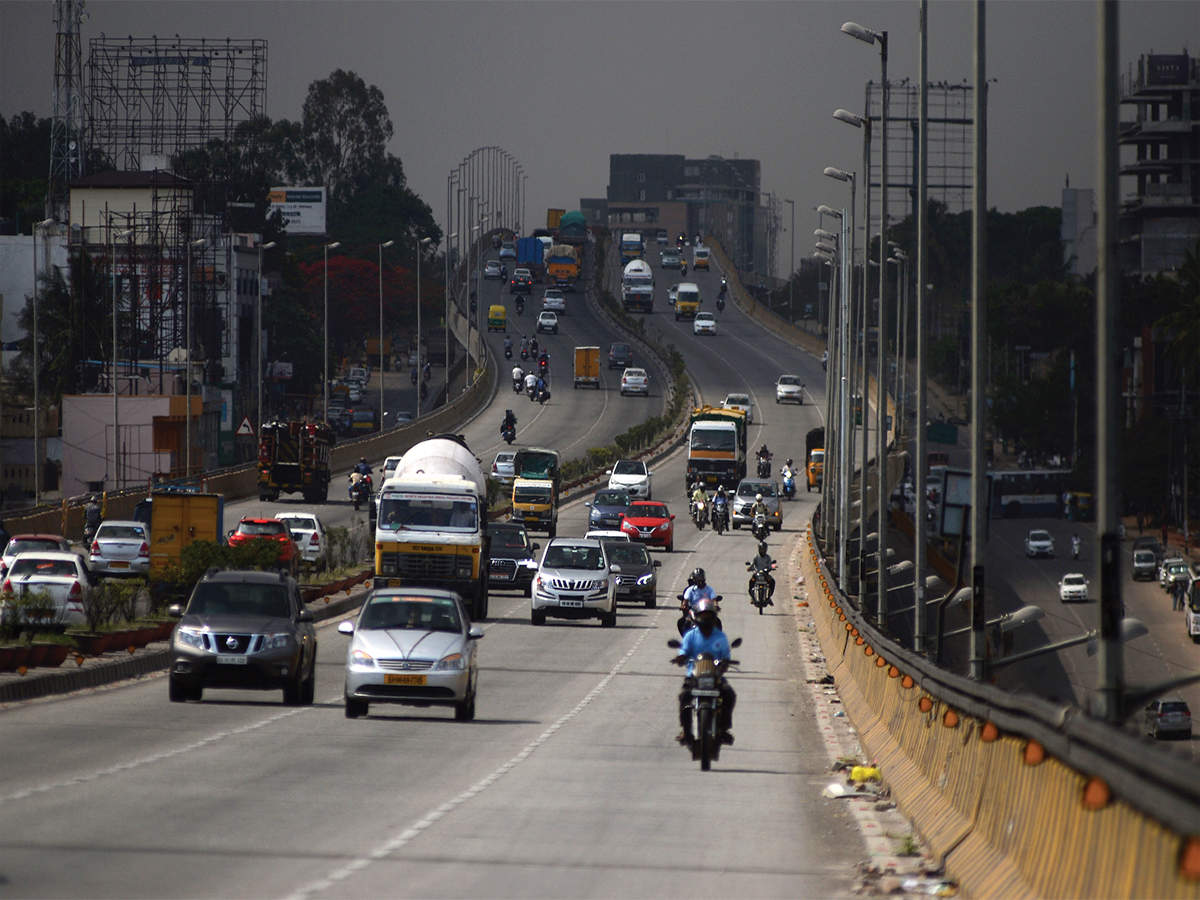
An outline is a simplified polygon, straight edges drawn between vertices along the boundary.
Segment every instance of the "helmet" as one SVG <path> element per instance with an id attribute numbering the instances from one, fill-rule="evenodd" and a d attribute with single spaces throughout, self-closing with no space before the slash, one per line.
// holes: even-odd
<path id="1" fill-rule="evenodd" d="M 717 491 L 717 493 L 723 496 L 725 493 L 725 489 L 723 485 L 719 485 Z"/>
<path id="2" fill-rule="evenodd" d="M 694 615 L 698 618 L 703 614 L 715 615 L 716 611 L 715 602 L 707 598 L 703 598 L 697 602 L 693 608 Z"/>
<path id="3" fill-rule="evenodd" d="M 762 502 L 763 500 L 763 496 L 761 493 L 757 493 L 755 497 L 756 502 Z"/>
<path id="4" fill-rule="evenodd" d="M 691 574 L 691 579 L 694 584 L 702 587 L 705 585 L 706 579 L 704 568 L 696 567 Z"/>
<path id="5" fill-rule="evenodd" d="M 759 555 L 764 556 L 768 555 L 768 547 L 766 541 L 760 541 L 758 547 L 758 551 Z"/>
<path id="6" fill-rule="evenodd" d="M 786 465 L 790 467 L 793 465 L 793 459 L 789 457 L 786 461 Z"/>
<path id="7" fill-rule="evenodd" d="M 365 463 L 367 462 L 367 458 L 365 456 L 361 456 L 359 461 Z"/>

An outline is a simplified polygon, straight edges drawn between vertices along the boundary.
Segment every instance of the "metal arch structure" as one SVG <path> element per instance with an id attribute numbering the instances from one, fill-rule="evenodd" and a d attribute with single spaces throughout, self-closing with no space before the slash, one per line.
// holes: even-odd
<path id="1" fill-rule="evenodd" d="M 231 139 L 238 124 L 264 114 L 267 77 L 267 41 L 263 39 L 139 38 L 109 39 L 103 36 L 90 40 L 88 121 L 92 148 L 105 156 L 120 171 L 142 171 L 151 157 L 169 157 L 190 147 L 201 146 L 212 138 Z"/>

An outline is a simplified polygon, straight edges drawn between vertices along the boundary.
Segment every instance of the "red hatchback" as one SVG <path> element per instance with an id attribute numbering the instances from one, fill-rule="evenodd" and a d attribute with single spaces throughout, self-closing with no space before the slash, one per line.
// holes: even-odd
<path id="1" fill-rule="evenodd" d="M 675 517 L 663 502 L 647 500 L 633 501 L 621 518 L 620 529 L 629 535 L 630 539 L 652 546 L 660 546 L 665 548 L 667 552 L 673 552 L 673 521 Z"/>
<path id="2" fill-rule="evenodd" d="M 285 522 L 271 518 L 258 518 L 246 517 L 241 519 L 236 530 L 229 532 L 228 539 L 229 546 L 239 546 L 255 540 L 271 540 L 280 544 L 278 563 L 281 568 L 294 573 L 298 566 L 299 551 Z"/>

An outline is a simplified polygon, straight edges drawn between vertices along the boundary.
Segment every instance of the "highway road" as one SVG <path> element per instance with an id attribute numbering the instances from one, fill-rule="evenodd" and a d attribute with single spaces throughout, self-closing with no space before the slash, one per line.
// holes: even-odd
<path id="1" fill-rule="evenodd" d="M 849 896 L 865 844 L 844 806 L 819 795 L 831 776 L 804 679 L 790 589 L 781 582 L 775 607 L 758 617 L 747 603 L 743 563 L 753 552 L 746 532 L 697 532 L 686 517 L 682 453 L 655 464 L 655 494 L 677 512 L 675 553 L 660 552 L 660 608 L 622 607 L 615 630 L 568 620 L 532 627 L 527 600 L 518 594 L 494 594 L 480 649 L 482 665 L 476 722 L 456 723 L 449 711 L 375 706 L 369 719 L 346 720 L 341 695 L 346 640 L 330 622 L 320 626 L 316 705 L 304 708 L 281 707 L 278 695 L 211 690 L 202 703 L 170 704 L 162 677 L 0 710 L 0 800 L 8 826 L 0 843 L 0 871 L 5 893 L 17 896 L 562 896 Z M 749 391 L 757 403 L 751 446 L 767 441 L 778 458 L 802 455 L 804 433 L 821 420 L 818 406 L 778 407 L 771 387 L 780 372 L 799 373 L 822 402 L 820 362 L 798 352 L 727 306 L 716 337 L 693 337 L 688 322 L 675 323 L 663 298 L 674 273 L 659 273 L 659 304 L 650 322 L 681 350 L 705 400 L 718 402 L 728 390 Z M 722 615 L 729 633 L 743 637 L 734 730 L 737 740 L 707 774 L 676 744 L 678 675 L 664 643 L 675 634 L 672 598 L 697 564 L 726 598 Z M 554 397 L 545 407 L 518 402 L 519 442 L 557 445 L 567 458 L 601 442 L 645 412 L 647 400 L 562 387 L 570 347 L 584 338 L 605 348 L 609 333 L 571 296 L 562 335 L 550 338 Z M 466 428 L 467 439 L 485 462 L 497 447 L 501 411 L 514 400 L 502 387 L 489 411 Z M 795 540 L 815 501 L 803 492 L 786 507 L 784 529 L 769 541 L 776 558 Z M 559 533 L 582 533 L 586 509 L 578 500 L 563 510 Z M 711 305 L 719 277 L 714 273 L 695 277 Z M 250 502 L 229 511 L 291 506 Z"/>

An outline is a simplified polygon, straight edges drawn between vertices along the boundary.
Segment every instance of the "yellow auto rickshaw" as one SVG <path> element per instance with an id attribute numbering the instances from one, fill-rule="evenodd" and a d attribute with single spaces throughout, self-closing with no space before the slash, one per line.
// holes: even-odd
<path id="1" fill-rule="evenodd" d="M 489 307 L 487 319 L 488 332 L 497 331 L 506 332 L 507 314 L 506 307 L 502 304 L 494 304 Z"/>

